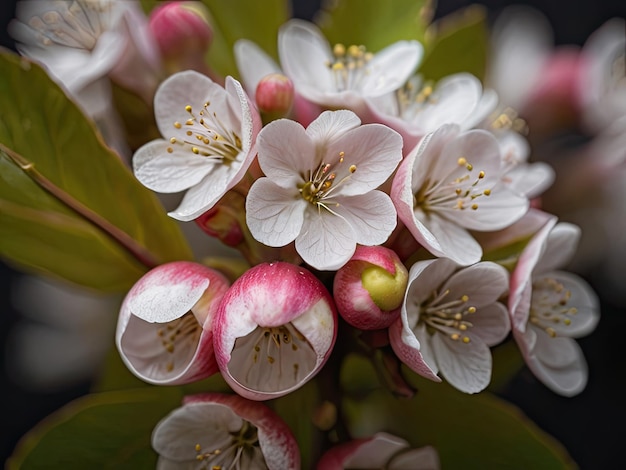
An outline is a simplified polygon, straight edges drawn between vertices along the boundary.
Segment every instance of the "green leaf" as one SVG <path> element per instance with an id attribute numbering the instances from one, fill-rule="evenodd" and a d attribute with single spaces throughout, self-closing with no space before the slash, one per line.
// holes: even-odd
<path id="1" fill-rule="evenodd" d="M 92 124 L 38 65 L 7 52 L 1 52 L 0 58 L 0 145 L 4 148 L 0 155 L 0 255 L 28 270 L 63 278 L 80 285 L 105 291 L 127 290 L 149 268 L 148 257 L 153 265 L 193 257 L 176 222 L 168 217 L 156 196 L 139 183 L 117 155 L 106 147 Z"/>
<path id="2" fill-rule="evenodd" d="M 482 6 L 473 5 L 462 10 L 456 11 L 430 25 L 425 36 L 426 54 L 418 71 L 428 80 L 437 80 L 451 74 L 463 72 L 468 72 L 483 80 L 486 70 L 486 66 L 488 46 L 488 32 L 486 22 L 486 10 Z"/>
<path id="3" fill-rule="evenodd" d="M 72 402 L 48 417 L 32 430 L 21 440 L 6 466 L 8 470 L 19 469 L 24 470 L 40 468 L 88 468 L 134 469 L 155 468 L 157 457 L 150 444 L 151 433 L 156 424 L 172 410 L 181 405 L 183 396 L 179 388 L 150 387 L 144 389 L 88 395 Z"/>
<path id="4" fill-rule="evenodd" d="M 315 19 L 331 44 L 342 43 L 348 45 L 353 44 L 366 46 L 368 50 L 375 52 L 399 40 L 413 40 L 423 41 L 426 27 L 432 16 L 435 2 L 430 0 L 388 0 L 384 1 L 374 0 L 337 0 L 332 2 L 327 1 Z"/>
<path id="5" fill-rule="evenodd" d="M 577 467 L 562 446 L 525 417 L 517 408 L 487 392 L 474 395 L 463 394 L 444 383 L 434 383 L 410 373 L 406 374 L 419 391 L 411 400 L 396 398 L 387 391 L 380 388 L 364 396 L 354 385 L 372 384 L 375 375 L 368 360 L 355 356 L 350 356 L 343 365 L 342 380 L 347 393 L 343 404 L 349 427 L 354 437 L 368 436 L 383 429 L 407 440 L 415 447 L 433 445 L 439 453 L 442 468 L 517 469 L 567 469 Z"/>
<path id="6" fill-rule="evenodd" d="M 229 75 L 238 76 L 233 51 L 233 46 L 236 40 L 243 38 L 253 41 L 272 57 L 277 58 L 277 35 L 278 29 L 290 16 L 290 2 L 286 0 L 231 0 L 226 2 L 222 0 L 202 0 L 209 10 L 211 15 L 211 24 L 213 28 L 213 42 L 209 51 L 207 59 L 210 67 L 219 74 L 223 76 Z"/>

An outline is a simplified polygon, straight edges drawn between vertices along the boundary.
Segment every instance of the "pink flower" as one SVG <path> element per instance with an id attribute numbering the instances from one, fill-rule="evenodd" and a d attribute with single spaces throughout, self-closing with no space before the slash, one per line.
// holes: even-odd
<path id="1" fill-rule="evenodd" d="M 152 446 L 159 454 L 158 469 L 186 468 L 300 470 L 299 450 L 294 437 L 287 425 L 270 409 L 261 403 L 249 401 L 236 395 L 211 393 L 188 396 L 184 398 L 183 406 L 174 410 L 157 424 L 152 435 Z"/>
<path id="2" fill-rule="evenodd" d="M 219 272 L 196 263 L 180 261 L 161 265 L 144 275 L 129 291 L 121 307 L 116 334 L 116 344 L 123 361 L 132 372 L 144 381 L 155 384 L 176 384 L 187 383 L 207 377 L 218 371 L 213 352 L 213 320 L 220 300 L 228 288 L 228 281 Z"/>
<path id="3" fill-rule="evenodd" d="M 238 394 L 254 400 L 261 400 L 279 397 L 297 389 L 316 374 L 327 360 L 335 341 L 337 330 L 337 316 L 332 298 L 324 286 L 312 273 L 301 267 L 284 262 L 258 264 L 246 272 L 233 284 L 222 300 L 215 322 L 214 346 L 218 365 L 225 379 Z"/>
<path id="4" fill-rule="evenodd" d="M 317 465 L 317 470 L 370 469 L 374 470 L 378 469 L 399 470 L 409 469 L 414 470 L 436 470 L 440 468 L 439 458 L 435 449 L 429 446 L 416 449 L 410 447 L 409 443 L 402 439 L 384 432 L 380 432 L 371 437 L 358 439 L 333 447 L 322 456 Z"/>

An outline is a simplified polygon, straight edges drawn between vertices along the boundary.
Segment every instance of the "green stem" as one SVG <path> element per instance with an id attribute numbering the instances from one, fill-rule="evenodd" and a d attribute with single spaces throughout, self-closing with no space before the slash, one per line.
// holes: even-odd
<path id="1" fill-rule="evenodd" d="M 54 184 L 37 170 L 34 164 L 19 154 L 0 143 L 0 150 L 29 177 L 43 189 L 69 208 L 104 232 L 133 256 L 139 262 L 149 269 L 156 267 L 159 263 L 153 254 L 126 233 L 92 210 L 74 198 L 65 191 Z"/>

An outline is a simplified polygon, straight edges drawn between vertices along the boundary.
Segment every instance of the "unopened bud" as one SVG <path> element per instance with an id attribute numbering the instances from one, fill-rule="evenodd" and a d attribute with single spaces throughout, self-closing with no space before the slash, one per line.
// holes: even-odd
<path id="1" fill-rule="evenodd" d="M 156 39 L 164 61 L 169 67 L 171 72 L 190 68 L 196 70 L 204 68 L 204 56 L 209 48 L 213 38 L 213 31 L 209 21 L 209 12 L 200 1 L 168 2 L 154 9 L 150 16 L 149 23 L 151 31 Z"/>
<path id="2" fill-rule="evenodd" d="M 353 326 L 366 330 L 380 329 L 388 326 L 398 317 L 406 289 L 408 278 L 408 272 L 394 251 L 380 246 L 359 246 L 350 261 L 336 272 L 333 289 L 335 301 L 339 312 L 346 321 Z"/>
<path id="3" fill-rule="evenodd" d="M 267 114 L 283 116 L 288 114 L 293 104 L 294 96 L 294 87 L 292 81 L 284 75 L 277 73 L 273 73 L 266 76 L 260 80 L 257 86 L 255 95 L 257 105 L 260 111 Z"/>

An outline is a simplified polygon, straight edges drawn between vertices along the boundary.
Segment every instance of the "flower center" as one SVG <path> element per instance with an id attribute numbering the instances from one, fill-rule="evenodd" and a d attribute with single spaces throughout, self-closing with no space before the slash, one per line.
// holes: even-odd
<path id="1" fill-rule="evenodd" d="M 333 49 L 333 60 L 326 63 L 332 73 L 337 91 L 356 90 L 360 89 L 361 83 L 364 77 L 369 73 L 368 64 L 374 55 L 367 51 L 364 45 L 351 45 L 347 48 L 342 44 L 336 44 Z"/>
<path id="2" fill-rule="evenodd" d="M 469 299 L 468 295 L 461 295 L 458 299 L 450 300 L 448 297 L 450 293 L 449 289 L 439 293 L 433 292 L 431 299 L 421 306 L 419 321 L 426 325 L 431 334 L 438 331 L 448 336 L 455 341 L 461 341 L 464 343 L 470 343 L 470 338 L 464 333 L 474 325 L 465 318 L 477 312 L 476 308 L 472 306 L 468 306 Z"/>
<path id="3" fill-rule="evenodd" d="M 470 207 L 473 210 L 477 210 L 479 206 L 476 200 L 482 196 L 488 196 L 492 193 L 490 189 L 481 189 L 477 186 L 485 176 L 485 172 L 480 170 L 475 177 L 471 174 L 474 170 L 473 165 L 467 162 L 466 158 L 460 157 L 457 161 L 457 166 L 465 168 L 465 173 L 457 177 L 453 177 L 451 173 L 456 173 L 456 168 L 453 168 L 447 176 L 438 181 L 426 180 L 419 190 L 414 196 L 414 207 L 419 208 L 425 213 L 436 211 L 465 210 Z"/>
<path id="4" fill-rule="evenodd" d="M 345 153 L 343 151 L 339 153 L 339 158 L 336 164 L 322 162 L 315 171 L 311 171 L 308 178 L 304 178 L 306 182 L 298 186 L 299 191 L 303 199 L 310 203 L 326 209 L 332 212 L 328 205 L 328 199 L 339 186 L 349 180 L 351 175 L 357 170 L 356 165 L 350 165 L 347 170 L 347 174 L 337 181 L 337 171 L 346 171 L 342 167 L 344 160 Z M 337 202 L 331 204 L 337 206 Z"/>
<path id="5" fill-rule="evenodd" d="M 54 44 L 78 49 L 93 50 L 100 36 L 106 28 L 103 24 L 103 13 L 110 11 L 111 4 L 98 0 L 77 0 L 70 2 L 50 2 L 57 8 L 44 12 L 39 16 L 34 16 L 30 19 L 28 24 L 39 33 L 38 39 L 43 45 L 48 46 Z"/>
<path id="6" fill-rule="evenodd" d="M 193 313 L 189 312 L 181 317 L 165 324 L 158 325 L 157 330 L 157 334 L 162 346 L 168 354 L 168 358 L 165 367 L 167 372 L 171 372 L 175 369 L 174 354 L 178 344 L 179 348 L 182 343 L 186 347 L 190 344 L 194 345 L 198 343 L 202 329 Z"/>
<path id="7" fill-rule="evenodd" d="M 302 381 L 315 368 L 317 361 L 317 355 L 312 346 L 293 324 L 288 323 L 278 327 L 259 327 L 249 334 L 236 340 L 231 356 L 231 362 L 229 368 L 233 377 L 241 384 L 254 390 L 268 392 L 282 391 L 292 387 Z"/>
<path id="8" fill-rule="evenodd" d="M 209 109 L 211 103 L 207 102 L 197 114 L 193 110 L 192 106 L 188 105 L 184 109 L 189 114 L 189 118 L 183 123 L 177 121 L 173 124 L 176 129 L 186 128 L 185 139 L 171 138 L 170 143 L 182 146 L 197 155 L 213 159 L 218 163 L 229 165 L 236 160 L 242 149 L 241 139 L 236 132 L 227 128 L 219 118 L 217 114 Z M 173 147 L 167 147 L 168 152 L 173 152 Z"/>
<path id="9" fill-rule="evenodd" d="M 410 79 L 404 86 L 397 90 L 396 95 L 396 99 L 398 106 L 400 116 L 405 120 L 411 121 L 423 110 L 428 107 L 434 105 L 438 102 L 438 96 L 435 92 L 432 81 L 422 82 L 421 77 L 415 76 Z"/>
<path id="10" fill-rule="evenodd" d="M 507 107 L 502 110 L 497 111 L 488 118 L 489 126 L 494 130 L 511 130 L 523 134 L 528 134 L 528 126 L 525 120 L 521 118 L 516 110 L 510 107 Z"/>
<path id="11" fill-rule="evenodd" d="M 544 278 L 533 282 L 533 288 L 529 320 L 530 323 L 542 329 L 552 337 L 556 337 L 557 333 L 554 328 L 556 326 L 569 326 L 572 322 L 571 318 L 579 312 L 576 307 L 567 306 L 571 297 L 571 291 L 565 288 L 565 286 L 556 280 L 551 278 Z"/>
<path id="12" fill-rule="evenodd" d="M 248 421 L 243 420 L 241 430 L 229 433 L 232 438 L 227 446 L 209 451 L 203 451 L 201 444 L 196 444 L 194 448 L 196 452 L 196 460 L 203 463 L 202 468 L 213 470 L 221 470 L 240 469 L 243 461 L 252 462 L 258 464 L 253 468 L 267 468 L 261 452 L 255 451 L 259 444 L 257 428 Z M 244 454 L 248 454 L 249 458 L 243 458 Z"/>

